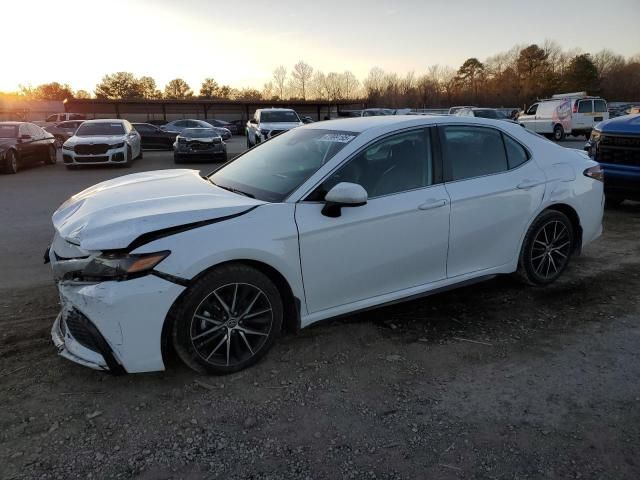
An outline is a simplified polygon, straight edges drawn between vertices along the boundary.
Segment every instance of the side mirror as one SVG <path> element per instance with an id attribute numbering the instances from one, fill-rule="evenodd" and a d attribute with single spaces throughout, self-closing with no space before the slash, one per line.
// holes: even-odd
<path id="1" fill-rule="evenodd" d="M 32 140 L 33 137 L 32 136 L 27 134 L 24 134 L 19 137 L 21 141 L 28 141 Z"/>
<path id="2" fill-rule="evenodd" d="M 257 124 L 257 123 L 256 119 L 253 119 L 253 118 L 249 120 L 249 123 L 253 124 Z"/>
<path id="3" fill-rule="evenodd" d="M 367 203 L 368 195 L 366 191 L 361 185 L 347 182 L 341 182 L 334 186 L 325 196 L 325 204 L 321 212 L 323 215 L 334 218 L 341 216 L 341 211 L 342 207 L 356 207 L 365 205 Z"/>

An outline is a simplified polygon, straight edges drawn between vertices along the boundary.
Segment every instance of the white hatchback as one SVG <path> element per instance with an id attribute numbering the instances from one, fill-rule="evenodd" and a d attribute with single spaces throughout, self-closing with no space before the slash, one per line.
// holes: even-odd
<path id="1" fill-rule="evenodd" d="M 194 170 L 170 170 L 133 174 L 98 184 L 70 198 L 54 213 L 55 238 L 48 252 L 63 306 L 51 333 L 61 355 L 85 365 L 118 373 L 163 370 L 168 344 L 194 369 L 218 374 L 233 372 L 253 364 L 267 352 L 282 331 L 305 327 L 320 320 L 514 272 L 530 284 L 543 285 L 558 279 L 575 253 L 602 234 L 603 188 L 601 168 L 581 151 L 566 149 L 509 122 L 460 117 L 384 116 L 315 123 L 286 132 L 243 154 L 205 178 Z"/>

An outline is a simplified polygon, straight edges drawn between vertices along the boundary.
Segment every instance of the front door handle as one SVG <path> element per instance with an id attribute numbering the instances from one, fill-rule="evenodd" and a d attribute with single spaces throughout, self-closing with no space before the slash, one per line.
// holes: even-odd
<path id="1" fill-rule="evenodd" d="M 519 189 L 529 189 L 543 184 L 547 181 L 545 180 L 526 179 L 517 185 L 518 190 Z"/>
<path id="2" fill-rule="evenodd" d="M 447 204 L 447 200 L 446 199 L 442 199 L 434 200 L 436 199 L 431 199 L 417 207 L 421 210 L 428 210 L 445 206 Z"/>

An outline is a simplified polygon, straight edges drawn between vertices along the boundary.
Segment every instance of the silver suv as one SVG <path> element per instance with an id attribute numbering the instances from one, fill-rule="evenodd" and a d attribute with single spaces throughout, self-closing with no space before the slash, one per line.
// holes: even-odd
<path id="1" fill-rule="evenodd" d="M 247 122 L 247 147 L 249 148 L 278 134 L 292 129 L 302 125 L 303 123 L 297 113 L 293 109 L 277 108 L 268 108 L 266 109 L 257 109 L 253 117 Z"/>

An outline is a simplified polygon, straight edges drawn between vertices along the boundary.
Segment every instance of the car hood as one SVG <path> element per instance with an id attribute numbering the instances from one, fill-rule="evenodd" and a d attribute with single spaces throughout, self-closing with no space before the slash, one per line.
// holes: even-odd
<path id="1" fill-rule="evenodd" d="M 107 250 L 127 248 L 137 238 L 146 233 L 219 218 L 242 213 L 264 202 L 227 191 L 215 186 L 200 176 L 198 170 L 173 169 L 131 174 L 97 184 L 71 197 L 54 213 L 52 218 L 55 229 L 61 237 L 85 250 Z"/>
<path id="2" fill-rule="evenodd" d="M 98 136 L 73 136 L 66 142 L 70 145 L 89 144 L 101 144 L 106 143 L 108 144 L 116 142 L 121 142 L 126 140 L 127 136 L 123 134 L 124 135 Z"/>
<path id="3" fill-rule="evenodd" d="M 635 135 L 640 135 L 640 114 L 633 114 L 631 115 L 626 115 L 603 121 L 599 123 L 595 126 L 596 129 L 604 133 L 615 133 Z"/>
<path id="4" fill-rule="evenodd" d="M 296 122 L 265 122 L 260 124 L 260 129 L 277 130 L 287 130 L 295 128 L 300 126 L 303 124 Z"/>

